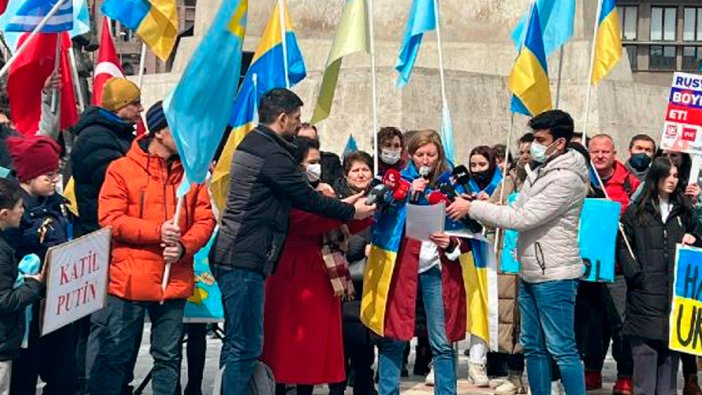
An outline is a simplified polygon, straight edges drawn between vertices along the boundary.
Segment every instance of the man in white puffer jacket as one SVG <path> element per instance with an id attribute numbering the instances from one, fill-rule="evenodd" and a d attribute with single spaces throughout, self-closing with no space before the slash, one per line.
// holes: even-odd
<path id="1" fill-rule="evenodd" d="M 576 346 L 574 334 L 574 308 L 578 282 L 584 270 L 578 243 L 579 220 L 588 184 L 588 167 L 583 155 L 567 148 L 573 135 L 574 123 L 569 114 L 559 110 L 551 110 L 532 118 L 529 123 L 535 138 L 531 148 L 532 159 L 539 164 L 532 170 L 527 168 L 527 178 L 514 206 L 502 206 L 483 201 L 470 202 L 459 198 L 446 211 L 454 219 L 468 215 L 488 226 L 519 231 L 517 258 L 520 264 L 520 286 L 518 298 L 521 316 L 521 342 L 524 347 L 530 388 L 534 394 L 549 393 L 551 382 L 550 354 L 558 364 L 567 395 L 585 395 L 583 369 Z"/>

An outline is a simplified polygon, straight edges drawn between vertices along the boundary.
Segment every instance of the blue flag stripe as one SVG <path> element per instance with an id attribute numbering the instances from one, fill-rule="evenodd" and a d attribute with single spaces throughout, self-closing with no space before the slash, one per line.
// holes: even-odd
<path id="1" fill-rule="evenodd" d="M 43 0 L 27 0 L 16 12 L 15 14 L 10 16 L 9 21 L 5 28 L 6 31 L 13 32 L 29 32 L 35 29 L 56 4 L 58 0 L 51 1 Z M 72 0 L 65 0 L 56 12 L 48 21 L 41 31 L 47 33 L 53 33 L 57 32 L 68 31 L 73 28 L 73 7 Z"/>

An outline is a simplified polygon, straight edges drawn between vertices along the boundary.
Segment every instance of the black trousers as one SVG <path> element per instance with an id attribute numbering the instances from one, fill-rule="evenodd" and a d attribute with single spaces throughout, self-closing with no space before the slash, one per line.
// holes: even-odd
<path id="1" fill-rule="evenodd" d="M 339 383 L 330 384 L 330 395 L 343 395 L 348 384 L 353 385 L 353 395 L 371 395 L 375 394 L 372 366 L 375 358 L 374 346 L 371 340 L 369 330 L 359 322 L 355 321 L 345 321 L 343 324 L 343 332 L 345 363 L 347 375 L 347 380 L 343 382 Z M 352 383 L 346 382 L 349 380 L 348 373 L 353 370 L 354 374 Z"/>
<path id="2" fill-rule="evenodd" d="M 632 355 L 634 363 L 633 377 L 634 389 L 634 395 L 671 395 L 676 394 L 677 381 L 676 381 L 679 353 L 669 350 L 667 342 L 644 339 L 636 337 L 630 337 L 629 339 L 632 346 Z"/>

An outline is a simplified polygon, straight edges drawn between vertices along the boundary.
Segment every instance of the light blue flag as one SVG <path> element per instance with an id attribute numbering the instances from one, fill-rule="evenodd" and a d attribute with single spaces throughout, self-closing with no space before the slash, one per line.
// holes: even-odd
<path id="1" fill-rule="evenodd" d="M 0 16 L 0 30 L 4 32 L 4 39 L 12 53 L 16 50 L 19 39 L 23 32 L 10 32 L 5 29 L 10 22 L 11 16 L 16 15 L 21 6 L 24 4 L 26 0 L 10 0 L 5 13 Z M 84 34 L 90 31 L 89 12 L 86 0 L 73 0 L 73 29 L 68 32 L 71 38 Z"/>
<path id="2" fill-rule="evenodd" d="M 344 160 L 348 154 L 358 151 L 358 147 L 356 141 L 351 133 L 348 140 L 344 150 L 342 154 L 342 160 Z"/>
<path id="3" fill-rule="evenodd" d="M 434 0 L 413 0 L 404 34 L 403 42 L 400 51 L 395 68 L 399 73 L 398 79 L 396 83 L 398 87 L 404 87 L 408 82 L 419 51 L 424 33 L 436 29 L 436 18 L 434 4 Z"/>
<path id="4" fill-rule="evenodd" d="M 546 56 L 548 56 L 562 46 L 572 37 L 575 14 L 576 0 L 536 0 L 535 6 L 538 8 L 543 35 L 544 47 Z M 520 21 L 513 31 L 511 37 L 519 51 L 524 40 L 525 28 L 528 24 L 529 14 L 527 13 Z"/>
<path id="5" fill-rule="evenodd" d="M 224 133 L 227 122 L 231 114 L 231 104 L 235 100 L 240 72 L 242 51 L 247 19 L 248 0 L 224 1 L 209 30 L 195 51 L 178 84 L 164 103 L 165 114 L 185 170 L 183 181 L 177 192 L 179 198 L 189 191 L 191 183 L 203 183 L 215 153 Z"/>
<path id="6" fill-rule="evenodd" d="M 73 30 L 73 4 L 72 0 L 24 0 L 18 7 L 6 10 L 6 14 L 9 16 L 8 22 L 4 27 L 4 31 L 17 32 L 29 32 L 33 31 L 57 4 L 57 2 L 61 2 L 57 10 L 48 20 L 41 30 L 44 33 L 55 33 Z"/>
<path id="7" fill-rule="evenodd" d="M 88 7 L 87 0 L 73 0 L 73 29 L 69 31 L 69 36 L 72 38 L 90 32 L 90 20 Z"/>
<path id="8" fill-rule="evenodd" d="M 441 133 L 440 137 L 444 148 L 445 154 L 447 159 L 453 163 L 456 163 L 456 159 L 455 154 L 453 133 L 451 115 L 448 106 L 444 105 L 443 108 L 442 118 Z"/>

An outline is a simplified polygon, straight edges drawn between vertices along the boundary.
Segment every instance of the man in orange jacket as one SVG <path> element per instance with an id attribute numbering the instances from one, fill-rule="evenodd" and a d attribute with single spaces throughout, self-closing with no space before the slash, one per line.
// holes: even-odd
<path id="1" fill-rule="evenodd" d="M 150 133 L 136 140 L 125 157 L 114 161 L 108 168 L 98 202 L 98 214 L 100 226 L 112 226 L 112 247 L 107 305 L 94 321 L 105 326 L 100 337 L 99 352 L 90 376 L 89 388 L 91 394 L 119 394 L 121 385 L 130 366 L 130 360 L 139 335 L 143 330 L 144 315 L 148 312 L 151 323 L 151 353 L 154 359 L 152 388 L 155 394 L 175 394 L 180 375 L 182 323 L 185 301 L 193 292 L 193 257 L 208 241 L 216 225 L 207 190 L 203 185 L 193 188 L 182 200 L 181 213 L 176 225 L 173 221 L 177 203 L 176 191 L 183 177 L 183 169 L 160 102 L 150 108 L 147 114 L 147 122 Z M 166 289 L 162 290 L 162 281 L 166 264 L 171 264 L 170 276 Z"/>

